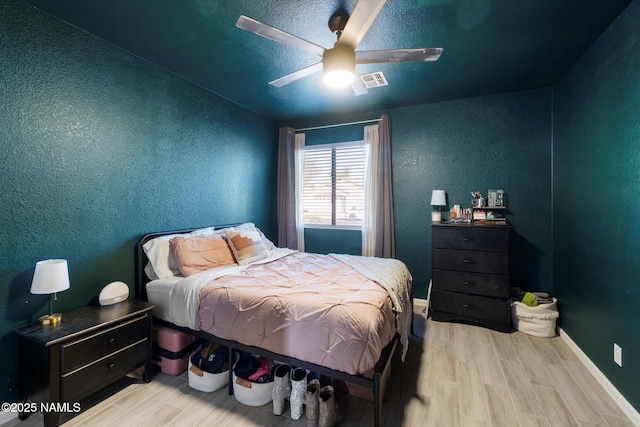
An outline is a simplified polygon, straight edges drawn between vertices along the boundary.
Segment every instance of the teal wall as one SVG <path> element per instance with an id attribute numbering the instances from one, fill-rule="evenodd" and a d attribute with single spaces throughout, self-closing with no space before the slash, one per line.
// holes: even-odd
<path id="1" fill-rule="evenodd" d="M 637 26 L 640 21 L 640 2 L 634 1 L 559 82 L 554 89 L 554 217 L 554 289 L 561 302 L 562 327 L 635 408 L 640 410 L 640 395 L 638 381 L 640 374 L 640 286 L 637 279 L 640 268 L 640 223 L 637 216 L 640 208 L 640 33 Z M 613 361 L 613 342 L 623 347 L 623 368 L 618 367 Z"/>
<path id="2" fill-rule="evenodd" d="M 38 260 L 61 257 L 69 260 L 71 288 L 59 295 L 54 307 L 62 313 L 88 304 L 109 281 L 121 280 L 133 285 L 135 240 L 145 232 L 254 220 L 272 239 L 276 237 L 275 201 L 277 125 L 203 90 L 105 42 L 15 0 L 1 0 L 0 9 L 0 227 L 0 401 L 10 401 L 18 397 L 12 387 L 17 366 L 17 339 L 11 328 L 33 320 L 47 310 L 47 297 L 29 294 L 34 265 Z"/>
<path id="3" fill-rule="evenodd" d="M 399 109 L 388 112 L 391 118 L 397 257 L 406 262 L 414 278 L 416 296 L 425 297 L 431 274 L 431 192 L 435 189 L 443 189 L 447 192 L 448 210 L 455 204 L 470 208 L 472 191 L 479 190 L 485 197 L 489 188 L 503 189 L 506 193 L 510 224 L 515 226 L 512 244 L 513 260 L 512 267 L 513 281 L 526 289 L 552 291 L 551 241 L 551 123 L 551 89 L 483 97 Z"/>
<path id="4" fill-rule="evenodd" d="M 349 230 L 314 228 L 305 228 L 305 252 L 326 254 L 331 253 L 344 253 L 354 255 L 362 255 L 362 234 L 360 230 Z"/>
<path id="5" fill-rule="evenodd" d="M 414 295 L 425 298 L 431 274 L 431 212 L 430 199 L 433 188 L 447 190 L 449 208 L 456 204 L 469 208 L 473 189 L 481 191 L 485 196 L 489 188 L 501 188 L 506 191 L 510 222 L 516 227 L 513 239 L 514 262 L 513 267 L 514 282 L 530 289 L 552 291 L 551 169 L 552 90 L 545 89 L 387 110 L 391 123 L 394 206 L 397 257 L 406 263 L 414 278 Z M 333 137 L 336 141 L 362 138 L 362 125 L 308 132 L 307 139 L 328 141 Z M 322 236 L 323 230 L 314 230 L 313 234 L 306 235 L 311 247 L 324 244 L 319 239 L 333 242 L 332 251 L 339 252 L 343 241 L 351 243 L 350 236 L 336 237 L 340 232 Z M 380 117 L 382 111 L 368 114 L 295 123 L 294 128 Z M 321 139 L 314 134 L 323 133 Z"/>

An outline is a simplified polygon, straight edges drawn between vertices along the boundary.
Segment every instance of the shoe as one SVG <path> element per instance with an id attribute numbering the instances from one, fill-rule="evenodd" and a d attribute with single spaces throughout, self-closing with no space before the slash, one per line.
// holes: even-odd
<path id="1" fill-rule="evenodd" d="M 333 386 L 328 385 L 321 388 L 318 393 L 319 409 L 318 427 L 333 427 L 337 421 L 336 404 Z"/>
<path id="2" fill-rule="evenodd" d="M 273 405 L 273 413 L 276 415 L 282 415 L 285 408 L 285 399 L 288 399 L 291 393 L 291 386 L 290 382 L 291 366 L 286 364 L 279 364 L 274 371 L 274 385 L 272 393 Z"/>
<path id="3" fill-rule="evenodd" d="M 291 418 L 294 420 L 298 420 L 302 416 L 303 410 L 303 406 L 306 400 L 307 382 L 306 376 L 307 374 L 306 370 L 299 368 L 294 368 L 291 374 L 291 393 L 290 398 Z"/>
<path id="4" fill-rule="evenodd" d="M 307 383 L 306 398 L 306 408 L 305 412 L 306 422 L 307 427 L 318 427 L 319 409 L 319 397 L 320 383 L 318 379 L 313 379 Z"/>

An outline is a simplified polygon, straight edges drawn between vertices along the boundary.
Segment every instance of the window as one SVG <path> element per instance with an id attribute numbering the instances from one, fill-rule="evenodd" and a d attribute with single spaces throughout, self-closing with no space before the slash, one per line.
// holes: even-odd
<path id="1" fill-rule="evenodd" d="M 364 182 L 364 146 L 363 141 L 305 146 L 304 157 L 302 208 L 305 226 L 348 228 L 362 228 L 364 200 L 363 196 Z"/>

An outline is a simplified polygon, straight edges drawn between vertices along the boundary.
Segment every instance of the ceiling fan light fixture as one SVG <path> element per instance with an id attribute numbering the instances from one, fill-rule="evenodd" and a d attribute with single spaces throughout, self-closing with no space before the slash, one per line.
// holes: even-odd
<path id="1" fill-rule="evenodd" d="M 323 81 L 330 86 L 339 87 L 344 87 L 350 85 L 355 79 L 355 51 L 347 46 L 336 45 L 333 49 L 329 49 L 324 52 L 323 59 Z"/>
<path id="2" fill-rule="evenodd" d="M 346 70 L 333 70 L 335 71 L 325 72 L 323 77 L 323 81 L 327 84 L 334 87 L 344 87 L 350 85 L 355 79 L 353 72 Z"/>

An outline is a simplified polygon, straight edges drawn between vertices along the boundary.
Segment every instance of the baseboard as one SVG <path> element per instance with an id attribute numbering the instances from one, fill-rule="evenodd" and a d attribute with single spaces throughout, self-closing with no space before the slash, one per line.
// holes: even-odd
<path id="1" fill-rule="evenodd" d="M 414 305 L 423 306 L 425 306 L 425 308 L 427 304 L 427 300 L 425 299 L 414 297 L 413 302 L 414 300 Z"/>
<path id="2" fill-rule="evenodd" d="M 18 413 L 16 412 L 8 412 L 0 411 L 0 425 L 2 425 L 8 423 L 13 420 L 18 418 Z"/>
<path id="3" fill-rule="evenodd" d="M 636 426 L 640 426 L 640 414 L 626 399 L 608 379 L 580 348 L 570 337 L 565 331 L 558 327 L 559 335 L 563 340 L 592 374 L 598 382 L 612 398 L 619 407 L 624 413 Z"/>

